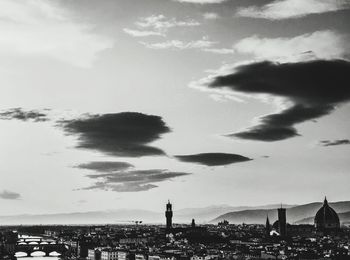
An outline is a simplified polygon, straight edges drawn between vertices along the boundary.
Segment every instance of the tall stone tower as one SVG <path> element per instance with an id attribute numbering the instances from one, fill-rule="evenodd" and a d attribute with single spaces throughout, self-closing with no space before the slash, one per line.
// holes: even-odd
<path id="1" fill-rule="evenodd" d="M 287 232 L 286 219 L 286 209 L 284 208 L 282 208 L 282 204 L 280 209 L 279 207 L 278 210 L 278 218 L 279 228 L 279 232 L 281 237 L 285 237 Z"/>
<path id="2" fill-rule="evenodd" d="M 172 205 L 168 199 L 168 203 L 166 205 L 166 209 L 165 213 L 166 219 L 166 227 L 168 230 L 172 228 L 172 218 L 173 216 Z"/>

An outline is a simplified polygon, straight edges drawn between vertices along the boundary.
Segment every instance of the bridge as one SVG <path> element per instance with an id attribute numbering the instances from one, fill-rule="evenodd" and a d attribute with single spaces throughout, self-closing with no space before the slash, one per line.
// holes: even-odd
<path id="1" fill-rule="evenodd" d="M 38 238 L 19 238 L 15 245 L 12 249 L 13 249 L 12 254 L 19 253 L 19 252 L 28 254 L 27 255 L 27 256 L 31 256 L 33 252 L 41 252 L 45 253 L 45 256 L 50 256 L 51 253 L 56 252 L 60 254 L 61 255 L 65 255 L 69 248 L 64 243 L 60 243 L 57 241 L 52 239 Z"/>

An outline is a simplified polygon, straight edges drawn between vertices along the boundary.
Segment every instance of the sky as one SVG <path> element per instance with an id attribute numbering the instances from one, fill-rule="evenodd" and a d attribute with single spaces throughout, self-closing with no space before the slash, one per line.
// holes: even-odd
<path id="1" fill-rule="evenodd" d="M 274 203 L 299 204 L 323 200 L 325 195 L 331 201 L 350 200 L 349 182 L 350 114 L 350 50 L 349 46 L 350 0 L 73 0 L 1 0 L 0 5 L 0 176 L 0 215 L 95 211 L 126 208 L 162 211 L 168 199 L 172 200 L 174 209 L 225 204 L 232 205 L 262 205 Z"/>

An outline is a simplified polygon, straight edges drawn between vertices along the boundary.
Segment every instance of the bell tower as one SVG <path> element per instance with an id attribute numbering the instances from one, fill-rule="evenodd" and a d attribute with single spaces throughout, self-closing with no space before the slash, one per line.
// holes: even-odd
<path id="1" fill-rule="evenodd" d="M 166 227 L 168 230 L 172 228 L 172 218 L 173 216 L 172 205 L 168 199 L 168 203 L 166 205 L 166 209 L 165 213 L 166 219 Z"/>
<path id="2" fill-rule="evenodd" d="M 281 208 L 278 208 L 278 216 L 279 228 L 279 232 L 281 237 L 286 237 L 287 231 L 286 214 L 286 210 L 284 207 L 283 209 L 281 204 Z"/>

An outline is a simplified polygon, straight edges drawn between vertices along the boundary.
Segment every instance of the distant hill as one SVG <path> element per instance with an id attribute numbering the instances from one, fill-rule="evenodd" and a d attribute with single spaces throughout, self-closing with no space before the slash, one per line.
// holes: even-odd
<path id="1" fill-rule="evenodd" d="M 129 224 L 133 221 L 143 221 L 143 223 L 153 223 L 157 224 L 165 222 L 164 212 L 157 212 L 144 210 L 126 209 L 117 209 L 119 210 L 81 212 L 50 214 L 27 214 L 8 216 L 0 216 L 0 225 L 52 224 Z M 274 208 L 278 205 L 267 205 L 255 207 L 244 206 L 234 207 L 227 205 L 217 205 L 201 208 L 174 209 L 173 223 L 190 223 L 193 217 L 197 223 L 205 223 L 219 215 L 228 212 L 237 211 L 246 209 L 267 208 Z"/>
<path id="2" fill-rule="evenodd" d="M 277 219 L 277 212 L 276 208 L 274 209 L 259 209 L 238 211 L 230 212 L 219 216 L 211 221 L 209 223 L 217 223 L 225 219 L 234 224 L 246 223 L 248 224 L 253 223 L 260 224 L 264 224 L 266 220 L 266 216 L 268 215 L 272 223 Z M 304 222 L 312 223 L 317 210 L 324 204 L 319 202 L 316 202 L 297 206 L 287 209 L 287 221 L 291 224 L 302 220 L 306 220 Z M 350 211 L 350 201 L 343 201 L 339 202 L 329 203 L 332 208 L 338 213 L 344 213 Z M 346 213 L 343 221 L 347 221 Z"/>
<path id="3" fill-rule="evenodd" d="M 174 215 L 174 221 L 177 222 L 190 223 L 193 217 L 197 223 L 207 223 L 207 222 L 221 214 L 224 214 L 228 212 L 233 212 L 246 210 L 263 209 L 273 209 L 278 207 L 278 204 L 270 204 L 272 205 L 252 206 L 241 206 L 235 207 L 227 205 L 218 205 L 201 208 L 190 208 L 175 210 Z M 286 209 L 287 208 L 293 207 L 297 205 L 285 205 Z"/>
<path id="4" fill-rule="evenodd" d="M 338 215 L 341 223 L 345 224 L 346 223 L 350 223 L 350 211 L 342 213 L 340 213 Z M 308 217 L 310 218 L 305 218 L 297 221 L 294 223 L 299 224 L 313 224 L 314 222 L 314 217 Z"/>
<path id="5" fill-rule="evenodd" d="M 143 210 L 137 210 L 119 209 L 121 210 L 105 211 L 77 212 L 73 213 L 48 214 L 34 215 L 27 214 L 11 216 L 0 216 L 0 225 L 17 225 L 24 224 L 22 225 L 35 224 L 118 224 L 116 223 L 132 224 L 132 221 L 137 221 L 142 220 L 145 222 L 153 222 L 153 220 L 159 220 L 163 216 L 159 213 Z"/>
<path id="6" fill-rule="evenodd" d="M 119 210 L 99 211 L 81 212 L 50 214 L 26 214 L 10 216 L 0 216 L 0 225 L 57 224 L 130 224 L 134 221 L 143 221 L 143 223 L 150 223 L 159 224 L 165 222 L 164 212 L 159 212 L 143 210 L 127 209 L 117 209 Z M 190 223 L 193 217 L 198 224 L 203 223 L 216 223 L 224 219 L 236 224 L 243 223 L 265 223 L 267 213 L 271 222 L 277 220 L 277 204 L 251 207 L 253 206 L 243 206 L 235 207 L 228 205 L 217 205 L 200 208 L 193 208 L 177 209 L 175 204 L 173 222 L 176 223 Z M 282 205 L 287 208 L 287 218 L 289 223 L 312 223 L 315 213 L 322 205 L 322 203 L 310 203 L 303 205 Z M 342 222 L 350 222 L 350 201 L 329 203 L 338 213 L 345 213 L 339 215 Z"/>

